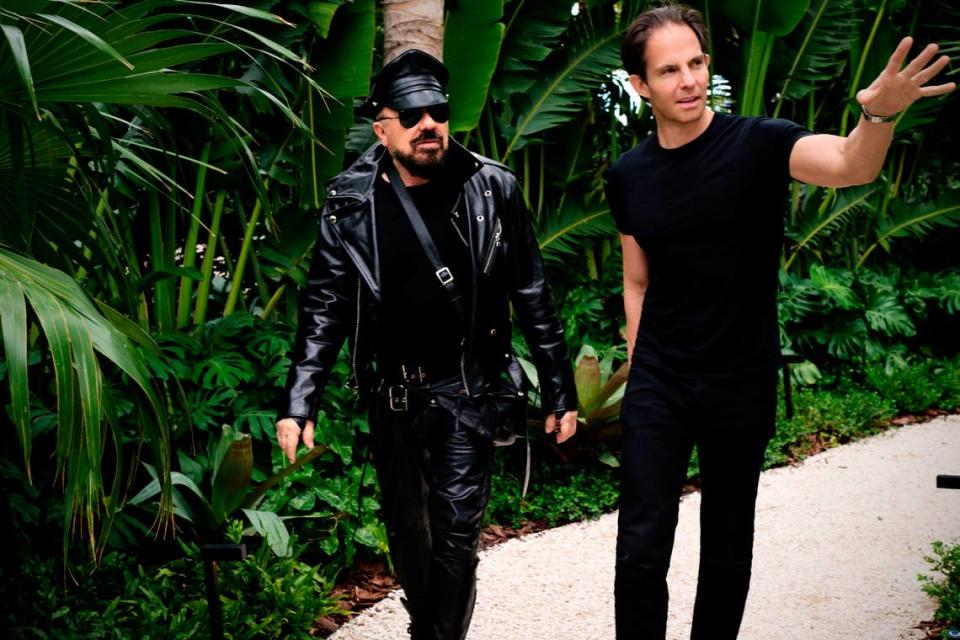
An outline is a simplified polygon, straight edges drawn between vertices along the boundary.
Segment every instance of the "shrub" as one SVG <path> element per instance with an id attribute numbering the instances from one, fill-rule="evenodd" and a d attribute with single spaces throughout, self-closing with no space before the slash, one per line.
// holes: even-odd
<path id="1" fill-rule="evenodd" d="M 934 614 L 934 619 L 946 627 L 960 625 L 960 543 L 948 545 L 939 540 L 932 543 L 933 555 L 924 558 L 932 567 L 933 572 L 942 577 L 918 575 L 918 580 L 922 583 L 924 592 L 937 600 L 938 606 Z M 941 637 L 947 637 L 945 629 Z"/>
<path id="2" fill-rule="evenodd" d="M 209 619 L 199 547 L 182 542 L 184 557 L 158 566 L 144 566 L 132 555 L 116 551 L 108 552 L 95 570 L 92 564 L 79 565 L 65 575 L 60 559 L 24 556 L 18 575 L 0 576 L 6 597 L 3 625 L 10 638 L 99 639 L 103 638 L 188 639 L 209 636 Z M 293 558 L 277 558 L 264 543 L 243 562 L 220 563 L 219 572 L 225 630 L 233 640 L 261 638 L 308 638 L 315 619 L 340 610 L 336 600 L 327 595 L 332 586 L 321 579 L 316 569 Z"/>
<path id="3" fill-rule="evenodd" d="M 898 411 L 906 413 L 917 413 L 931 407 L 953 408 L 960 402 L 960 372 L 955 364 L 948 361 L 929 360 L 911 364 L 901 369 L 890 371 L 880 364 L 872 364 L 865 367 L 864 374 L 866 384 L 884 397 L 894 402 Z"/>
<path id="4" fill-rule="evenodd" d="M 794 396 L 795 413 L 791 420 L 786 419 L 784 405 L 779 406 L 777 420 L 777 431 L 767 451 L 765 466 L 769 467 L 806 457 L 820 447 L 835 445 L 878 432 L 896 413 L 894 402 L 872 391 L 864 390 L 851 385 L 843 385 L 833 390 L 799 389 Z"/>
<path id="5" fill-rule="evenodd" d="M 491 497 L 486 516 L 487 521 L 519 527 L 524 520 L 544 521 L 551 527 L 598 516 L 615 509 L 619 498 L 619 475 L 614 468 L 592 461 L 580 466 L 545 466 L 535 471 L 526 497 L 521 500 L 521 479 L 503 471 L 502 465 L 493 475 Z"/>

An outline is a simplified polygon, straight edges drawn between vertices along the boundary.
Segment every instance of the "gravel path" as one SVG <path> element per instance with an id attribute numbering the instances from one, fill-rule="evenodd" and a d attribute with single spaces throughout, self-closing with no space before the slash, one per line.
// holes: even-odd
<path id="1" fill-rule="evenodd" d="M 933 539 L 952 541 L 960 538 L 960 492 L 934 488 L 937 473 L 960 474 L 960 415 L 895 430 L 812 457 L 799 466 L 766 471 L 761 479 L 758 503 L 754 577 L 740 636 L 741 640 L 847 640 L 855 638 L 891 640 L 919 639 L 925 636 L 914 625 L 931 617 L 935 604 L 922 593 L 916 576 L 930 567 L 923 561 Z M 613 640 L 612 600 L 616 513 L 506 542 L 481 554 L 477 606 L 468 640 L 501 640 L 507 638 L 543 638 L 553 640 Z M 699 494 L 692 494 L 683 499 L 669 580 L 671 597 L 668 639 L 688 638 L 697 569 Z M 333 640 L 379 640 L 405 638 L 406 616 L 395 592 L 332 635 Z"/>

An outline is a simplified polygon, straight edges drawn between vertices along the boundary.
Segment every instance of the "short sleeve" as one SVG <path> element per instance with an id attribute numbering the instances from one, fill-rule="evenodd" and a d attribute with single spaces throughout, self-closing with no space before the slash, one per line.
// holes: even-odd
<path id="1" fill-rule="evenodd" d="M 791 121 L 782 119 L 758 118 L 756 122 L 756 133 L 763 146 L 764 155 L 768 160 L 771 167 L 776 167 L 789 177 L 789 162 L 793 147 L 798 140 L 812 134 L 811 131 Z"/>
<path id="2" fill-rule="evenodd" d="M 620 232 L 626 235 L 633 235 L 627 224 L 622 187 L 620 187 L 615 169 L 615 167 L 611 167 L 604 173 L 604 189 L 609 209 L 617 227 Z"/>

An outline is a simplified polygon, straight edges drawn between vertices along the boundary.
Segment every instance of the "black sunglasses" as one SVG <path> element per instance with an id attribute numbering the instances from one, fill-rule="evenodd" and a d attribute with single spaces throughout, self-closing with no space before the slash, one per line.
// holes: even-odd
<path id="1" fill-rule="evenodd" d="M 379 121 L 389 119 L 397 119 L 402 127 L 408 129 L 413 127 L 419 123 L 423 116 L 425 110 L 435 122 L 442 124 L 449 120 L 449 103 L 442 103 L 424 107 L 417 107 L 398 110 L 398 116 L 383 116 L 376 119 Z"/>

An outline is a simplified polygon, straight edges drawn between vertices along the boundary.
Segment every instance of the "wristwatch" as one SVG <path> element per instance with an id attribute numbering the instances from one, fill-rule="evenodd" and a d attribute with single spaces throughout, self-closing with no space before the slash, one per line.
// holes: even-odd
<path id="1" fill-rule="evenodd" d="M 870 113 L 865 106 L 861 104 L 861 109 L 864 119 L 872 123 L 888 123 L 896 120 L 899 115 L 899 112 L 888 115 L 878 115 Z"/>

